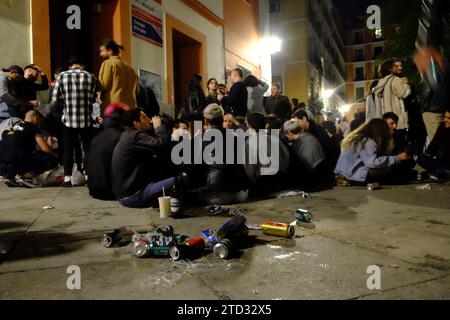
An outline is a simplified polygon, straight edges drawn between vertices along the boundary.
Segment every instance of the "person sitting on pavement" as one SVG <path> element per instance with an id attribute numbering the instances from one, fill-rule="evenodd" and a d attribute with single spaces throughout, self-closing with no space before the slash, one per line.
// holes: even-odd
<path id="1" fill-rule="evenodd" d="M 39 128 L 43 120 L 43 116 L 37 111 L 33 110 L 26 113 L 25 120 L 14 125 L 13 129 L 2 132 L 3 138 L 0 144 L 0 155 L 1 171 L 0 175 L 6 178 L 4 182 L 11 186 L 22 186 L 30 188 L 38 187 L 34 177 L 57 167 L 57 158 L 53 155 L 50 147 L 47 143 Z M 36 151 L 38 146 L 41 151 Z"/>
<path id="2" fill-rule="evenodd" d="M 324 128 L 331 140 L 330 145 L 332 158 L 329 158 L 328 160 L 332 168 L 335 168 L 341 152 L 341 143 L 343 139 L 344 139 L 342 134 L 338 132 L 337 128 L 335 123 L 331 121 L 324 121 L 321 126 Z"/>
<path id="3" fill-rule="evenodd" d="M 284 129 L 291 144 L 290 171 L 292 182 L 296 187 L 302 187 L 311 190 L 316 190 L 329 187 L 328 170 L 326 169 L 327 165 L 325 153 L 318 139 L 313 135 L 303 128 L 299 120 L 293 120 L 295 119 L 287 121 L 284 125 Z"/>
<path id="4" fill-rule="evenodd" d="M 399 118 L 396 114 L 392 112 L 388 112 L 383 115 L 383 120 L 385 120 L 388 125 L 393 138 L 393 148 L 392 155 L 397 155 L 403 152 L 410 153 L 411 145 L 407 143 L 406 138 L 404 134 L 398 134 L 397 129 L 398 122 Z M 401 163 L 398 167 L 396 172 L 397 176 L 406 177 L 410 176 L 408 180 L 414 180 L 417 176 L 417 171 L 414 170 L 416 163 L 412 157 L 410 159 Z"/>
<path id="5" fill-rule="evenodd" d="M 328 178 L 331 183 L 334 183 L 334 176 L 333 172 L 338 159 L 340 154 L 339 148 L 336 148 L 336 143 L 331 139 L 326 131 L 323 127 L 316 124 L 315 121 L 309 118 L 307 112 L 302 110 L 298 110 L 291 118 L 295 120 L 298 120 L 303 131 L 306 131 L 313 135 L 317 139 L 321 145 L 325 153 L 325 157 L 327 161 L 327 168 Z"/>
<path id="6" fill-rule="evenodd" d="M 163 125 L 160 117 L 156 116 L 151 119 L 139 108 L 134 109 L 126 112 L 123 116 L 123 121 L 125 129 L 120 138 L 114 150 L 112 158 L 112 188 L 116 199 L 125 207 L 138 208 L 147 208 L 155 204 L 157 198 L 163 194 L 163 189 L 169 194 L 175 182 L 175 178 L 165 178 L 160 176 L 159 169 L 155 170 L 155 166 L 151 164 L 157 163 L 157 157 L 162 150 L 169 145 L 170 139 L 170 134 Z M 151 128 L 152 123 L 154 130 L 154 135 L 147 133 Z"/>
<path id="7" fill-rule="evenodd" d="M 194 175 L 197 185 L 189 185 L 189 190 L 186 191 L 185 196 L 186 200 L 194 204 L 204 203 L 210 205 L 224 205 L 245 202 L 249 195 L 249 183 L 243 165 L 236 163 L 237 152 L 234 152 L 234 164 L 227 164 L 227 139 L 232 137 L 223 130 L 224 114 L 223 108 L 216 104 L 211 104 L 203 111 L 205 134 L 216 134 L 222 136 L 223 142 L 221 155 L 216 154 L 216 149 L 211 149 L 211 145 L 214 141 L 203 141 L 203 147 L 204 153 L 211 161 L 205 161 L 200 165 L 194 165 Z M 232 146 L 236 149 L 236 141 L 234 141 Z M 221 160 L 215 157 L 221 156 Z"/>
<path id="8" fill-rule="evenodd" d="M 104 200 L 116 200 L 112 190 L 112 173 L 111 166 L 113 153 L 115 148 L 121 137 L 123 130 L 123 116 L 125 112 L 125 108 L 117 108 L 108 115 L 105 115 L 105 125 L 104 130 L 97 135 L 92 141 L 88 161 L 88 186 L 90 195 L 95 199 Z"/>
<path id="9" fill-rule="evenodd" d="M 401 153 L 397 155 L 392 155 L 393 145 L 393 140 L 392 135 L 386 122 L 381 119 L 373 119 L 350 134 L 342 143 L 342 152 L 335 170 L 337 182 L 339 186 L 349 186 L 352 184 L 359 185 L 372 182 L 383 183 L 393 183 L 390 179 L 396 176 L 396 169 L 402 162 L 411 159 L 407 153 Z"/>
<path id="10" fill-rule="evenodd" d="M 17 83 L 23 78 L 24 74 L 23 69 L 19 66 L 12 66 L 6 69 L 2 69 L 3 73 L 0 73 L 0 121 L 3 121 L 12 117 L 17 118 L 23 120 L 27 111 L 31 110 L 37 107 L 38 105 L 37 101 L 25 101 L 18 98 L 17 91 Z"/>
<path id="11" fill-rule="evenodd" d="M 245 163 L 245 171 L 252 184 L 252 191 L 259 195 L 269 194 L 273 192 L 279 191 L 288 186 L 286 182 L 288 180 L 289 158 L 289 149 L 280 141 L 279 136 L 276 136 L 275 131 L 266 131 L 267 124 L 265 116 L 259 113 L 252 113 L 247 119 L 250 135 L 246 141 L 246 152 L 247 156 L 253 155 L 257 163 L 252 163 L 249 158 Z M 268 154 L 272 149 L 272 145 L 278 148 L 278 156 L 272 155 L 266 159 L 270 159 L 267 163 L 263 163 L 259 153 L 270 155 Z M 260 150 L 261 144 L 267 141 L 266 147 Z"/>
<path id="12" fill-rule="evenodd" d="M 419 158 L 419 165 L 423 167 L 430 174 L 430 178 L 438 182 L 444 182 L 450 175 L 450 111 L 446 111 L 444 118 L 444 121 L 439 127 L 431 143 L 423 156 Z"/>

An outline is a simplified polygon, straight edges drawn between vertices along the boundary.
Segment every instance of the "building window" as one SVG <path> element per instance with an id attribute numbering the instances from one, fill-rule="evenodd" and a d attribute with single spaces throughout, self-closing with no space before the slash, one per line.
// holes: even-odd
<path id="1" fill-rule="evenodd" d="M 378 47 L 374 47 L 374 59 L 375 59 L 380 55 L 383 53 L 384 49 L 382 46 L 376 46 Z"/>
<path id="2" fill-rule="evenodd" d="M 363 31 L 358 31 L 354 33 L 354 42 L 355 44 L 362 43 L 363 41 Z"/>
<path id="3" fill-rule="evenodd" d="M 280 11 L 280 1 L 278 0 L 270 0 L 270 13 L 279 13 Z"/>
<path id="4" fill-rule="evenodd" d="M 356 101 L 359 101 L 365 99 L 365 88 L 363 87 L 359 87 L 357 88 L 356 89 Z"/>
<path id="5" fill-rule="evenodd" d="M 355 81 L 360 81 L 365 80 L 364 77 L 364 67 L 358 67 L 356 68 L 355 69 Z"/>
<path id="6" fill-rule="evenodd" d="M 364 61 L 364 49 L 355 49 L 354 52 L 354 61 Z"/>
<path id="7" fill-rule="evenodd" d="M 379 40 L 383 38 L 383 34 L 382 29 L 376 29 L 375 32 L 375 39 L 378 40 Z"/>

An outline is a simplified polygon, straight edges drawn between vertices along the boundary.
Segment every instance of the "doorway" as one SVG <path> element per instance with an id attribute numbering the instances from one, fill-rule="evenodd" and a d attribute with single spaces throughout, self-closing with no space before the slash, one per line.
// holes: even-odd
<path id="1" fill-rule="evenodd" d="M 56 68 L 60 67 L 67 69 L 71 55 L 75 55 L 81 58 L 84 62 L 87 70 L 96 75 L 98 74 L 102 61 L 98 52 L 98 47 L 104 39 L 112 39 L 114 28 L 114 17 L 116 13 L 120 8 L 118 7 L 120 0 L 50 0 L 49 5 L 50 27 L 51 67 L 53 75 Z M 67 26 L 67 19 L 71 16 L 67 12 L 67 8 L 72 5 L 76 5 L 80 8 L 81 14 L 81 29 L 70 30 Z"/>
<path id="2" fill-rule="evenodd" d="M 176 109 L 177 109 L 185 105 L 188 97 L 188 85 L 193 76 L 201 73 L 200 62 L 199 58 L 201 54 L 202 47 L 201 43 L 191 38 L 185 34 L 177 30 L 173 30 L 173 55 L 174 77 L 174 83 L 175 103 Z"/>
<path id="3" fill-rule="evenodd" d="M 189 26 L 166 13 L 166 51 L 167 73 L 167 100 L 175 109 L 175 116 L 179 115 L 178 111 L 185 106 L 188 96 L 188 84 L 195 74 L 200 74 L 203 78 L 203 88 L 207 80 L 206 55 L 206 36 Z"/>

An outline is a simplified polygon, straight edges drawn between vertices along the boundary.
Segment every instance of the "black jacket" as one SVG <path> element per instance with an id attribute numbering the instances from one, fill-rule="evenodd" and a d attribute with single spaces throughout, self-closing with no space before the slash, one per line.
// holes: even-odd
<path id="1" fill-rule="evenodd" d="M 270 114 L 274 115 L 279 119 L 286 121 L 291 117 L 292 112 L 291 105 L 289 100 L 286 96 L 280 95 L 277 97 L 272 97 L 272 96 L 268 98 L 265 108 L 267 113 Z"/>
<path id="2" fill-rule="evenodd" d="M 246 87 L 243 82 L 236 82 L 232 87 L 228 96 L 224 97 L 222 101 L 221 101 L 223 109 L 224 109 L 225 113 L 230 113 L 237 117 L 246 117 L 248 109 L 248 91 Z"/>
<path id="3" fill-rule="evenodd" d="M 95 137 L 91 144 L 88 162 L 88 177 L 89 175 L 88 185 L 90 194 L 93 198 L 103 200 L 115 200 L 112 188 L 112 184 L 111 169 L 113 153 L 116 146 L 120 139 L 122 132 L 116 128 L 107 128 Z"/>
<path id="4" fill-rule="evenodd" d="M 42 91 L 49 90 L 49 82 L 47 76 L 43 75 L 45 76 L 41 76 L 41 83 L 32 82 L 26 79 L 22 79 L 21 81 L 17 83 L 18 87 L 18 98 L 25 101 L 32 101 L 37 100 L 37 91 Z"/>
<path id="5" fill-rule="evenodd" d="M 149 184 L 158 180 L 159 168 L 154 164 L 158 163 L 158 157 L 169 144 L 170 140 L 170 135 L 164 126 L 156 129 L 154 136 L 142 131 L 137 130 L 133 128 L 128 128 L 123 132 L 119 141 L 114 150 L 112 161 L 112 184 L 114 194 L 117 200 L 123 199 L 130 196 L 143 189 Z"/>
<path id="6" fill-rule="evenodd" d="M 249 189 L 250 183 L 249 179 L 248 179 L 243 165 L 233 164 L 226 164 L 226 146 L 227 146 L 225 130 L 219 128 L 222 134 L 224 143 L 223 144 L 223 164 L 209 164 L 203 163 L 201 166 L 201 170 L 195 170 L 200 173 L 199 179 L 202 181 L 202 186 L 193 191 L 201 196 L 216 192 L 228 192 L 233 193 Z M 203 150 L 214 142 L 204 141 L 203 144 Z M 234 151 L 235 159 L 234 163 L 236 163 L 237 155 L 237 151 L 236 142 L 234 142 L 235 153 Z"/>

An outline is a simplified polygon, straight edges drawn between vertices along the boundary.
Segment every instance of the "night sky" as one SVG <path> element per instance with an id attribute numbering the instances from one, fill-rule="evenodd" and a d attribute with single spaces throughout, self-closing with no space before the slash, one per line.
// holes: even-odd
<path id="1" fill-rule="evenodd" d="M 333 0 L 333 1 L 337 7 L 338 11 L 344 22 L 348 20 L 348 21 L 352 22 L 360 15 L 364 15 L 368 6 L 375 4 L 379 4 L 380 1 L 376 0 Z"/>

